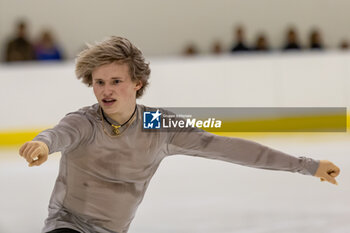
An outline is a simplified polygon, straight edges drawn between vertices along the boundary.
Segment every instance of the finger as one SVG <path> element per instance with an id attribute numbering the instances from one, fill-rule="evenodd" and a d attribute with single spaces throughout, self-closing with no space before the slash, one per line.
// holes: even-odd
<path id="1" fill-rule="evenodd" d="M 340 173 L 332 172 L 328 174 L 333 177 L 337 177 L 339 174 Z"/>
<path id="2" fill-rule="evenodd" d="M 28 155 L 24 157 L 28 163 L 34 162 L 33 161 L 33 159 L 29 156 Z"/>
<path id="3" fill-rule="evenodd" d="M 24 143 L 26 144 L 23 144 L 19 150 L 20 157 L 21 156 L 23 156 L 23 153 L 27 146 L 28 146 L 28 142 Z"/>
<path id="4" fill-rule="evenodd" d="M 321 182 L 324 182 L 326 180 L 324 178 L 320 178 Z"/>
<path id="5" fill-rule="evenodd" d="M 37 159 L 41 153 L 41 148 L 37 147 L 39 148 L 36 148 L 31 154 L 30 152 L 30 157 L 33 159 Z"/>
<path id="6" fill-rule="evenodd" d="M 26 153 L 25 157 L 28 163 L 30 163 L 38 159 L 38 155 L 39 156 L 41 152 L 40 148 L 35 148 L 34 146 L 34 151 L 32 148 L 30 151 L 26 152 Z"/>
<path id="7" fill-rule="evenodd" d="M 23 151 L 23 156 L 26 157 L 28 156 L 28 152 L 32 149 L 33 145 L 32 143 L 28 142 L 26 147 Z"/>
<path id="8" fill-rule="evenodd" d="M 339 167 L 338 167 L 334 165 L 332 166 L 334 166 L 331 170 L 331 171 L 330 175 L 334 177 L 338 176 L 340 172 L 340 171 Z"/>
<path id="9" fill-rule="evenodd" d="M 30 167 L 35 166 L 39 166 L 39 160 L 36 160 L 30 163 L 29 164 L 28 166 Z"/>
<path id="10" fill-rule="evenodd" d="M 324 177 L 327 181 L 333 184 L 338 185 L 337 181 L 332 177 L 332 176 L 328 175 Z"/>
<path id="11" fill-rule="evenodd" d="M 25 152 L 24 151 L 23 158 L 25 158 L 28 163 L 31 163 L 33 160 L 30 155 L 29 153 Z"/>
<path id="12" fill-rule="evenodd" d="M 32 144 L 30 148 L 30 150 L 29 148 L 26 152 L 28 157 L 29 155 L 32 159 L 33 158 L 32 155 L 39 147 L 37 144 Z"/>
<path id="13" fill-rule="evenodd" d="M 47 160 L 47 157 L 45 156 L 41 156 L 40 158 L 36 160 L 29 164 L 30 167 L 35 166 L 39 166 Z"/>

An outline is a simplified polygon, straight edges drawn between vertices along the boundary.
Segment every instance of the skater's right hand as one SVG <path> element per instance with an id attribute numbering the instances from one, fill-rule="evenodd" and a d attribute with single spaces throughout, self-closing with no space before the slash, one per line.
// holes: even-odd
<path id="1" fill-rule="evenodd" d="M 43 142 L 39 141 L 29 141 L 22 145 L 19 151 L 19 154 L 26 159 L 29 164 L 30 168 L 32 166 L 38 166 L 45 162 L 47 160 L 49 152 L 48 146 Z"/>

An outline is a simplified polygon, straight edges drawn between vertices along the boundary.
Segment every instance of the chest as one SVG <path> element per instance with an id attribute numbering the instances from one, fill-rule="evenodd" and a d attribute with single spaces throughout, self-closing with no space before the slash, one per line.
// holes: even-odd
<path id="1" fill-rule="evenodd" d="M 165 154 L 166 148 L 165 137 L 159 134 L 152 134 L 139 132 L 132 134 L 124 135 L 117 137 L 108 137 L 107 135 L 103 134 L 96 135 L 94 139 L 89 143 L 79 146 L 67 156 L 68 166 L 79 169 L 91 174 L 113 180 L 125 180 L 125 181 L 146 179 L 150 176 L 152 176 Z"/>

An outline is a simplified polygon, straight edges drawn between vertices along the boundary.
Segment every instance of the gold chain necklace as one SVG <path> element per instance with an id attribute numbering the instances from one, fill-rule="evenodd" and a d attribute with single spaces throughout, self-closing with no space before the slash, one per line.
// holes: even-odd
<path id="1" fill-rule="evenodd" d="M 122 135 L 120 134 L 129 128 L 129 127 L 136 118 L 136 114 L 137 106 L 135 106 L 135 109 L 133 113 L 129 119 L 124 123 L 120 125 L 116 125 L 109 122 L 107 118 L 105 116 L 103 112 L 102 107 L 100 107 L 100 114 L 101 116 L 103 129 L 106 134 L 111 137 L 116 137 L 120 135 Z M 104 124 L 104 120 L 110 125 L 111 125 L 113 129 L 112 130 L 113 134 L 112 135 L 108 132 L 107 131 Z M 126 125 L 128 126 L 121 132 L 120 132 L 119 128 L 125 125 Z"/>

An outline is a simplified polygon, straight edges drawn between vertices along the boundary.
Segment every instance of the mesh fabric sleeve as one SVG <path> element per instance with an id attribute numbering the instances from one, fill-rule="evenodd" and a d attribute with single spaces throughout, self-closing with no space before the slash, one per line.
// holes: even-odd
<path id="1" fill-rule="evenodd" d="M 305 157 L 296 157 L 268 147 L 255 142 L 243 139 L 219 136 L 197 129 L 193 129 L 191 130 L 177 130 L 179 131 L 169 133 L 168 147 L 168 155 L 181 154 L 220 160 L 242 165 L 257 168 L 273 170 L 280 170 L 292 172 L 297 172 L 306 175 L 314 175 L 319 165 L 320 161 Z"/>
<path id="2" fill-rule="evenodd" d="M 44 142 L 48 146 L 50 154 L 55 152 L 71 150 L 82 143 L 90 137 L 92 133 L 92 127 L 90 122 L 84 114 L 78 113 L 69 113 L 53 128 L 45 130 L 38 134 L 32 141 L 40 141 Z"/>

